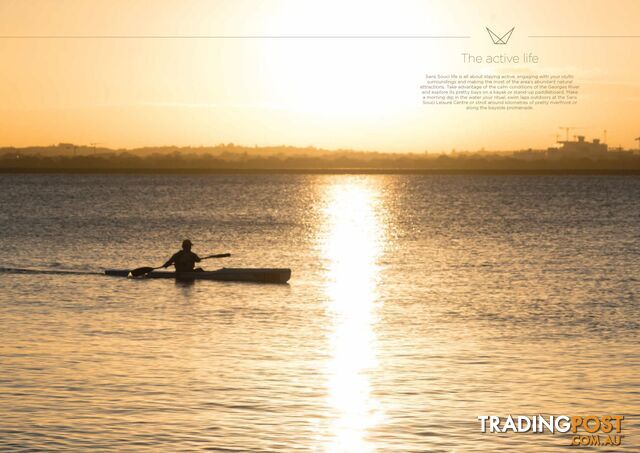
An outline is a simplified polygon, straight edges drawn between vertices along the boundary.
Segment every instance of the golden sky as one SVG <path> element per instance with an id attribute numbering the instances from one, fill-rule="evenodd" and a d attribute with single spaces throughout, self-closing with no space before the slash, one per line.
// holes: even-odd
<path id="1" fill-rule="evenodd" d="M 534 35 L 639 35 L 640 0 L 441 1 L 171 0 L 0 0 L 0 146 L 46 145 L 61 142 L 100 143 L 110 147 L 157 145 L 212 145 L 227 141 L 247 145 L 286 145 L 397 151 L 504 149 L 552 146 L 561 126 L 580 126 L 587 137 L 600 137 L 607 128 L 610 145 L 634 146 L 633 139 L 640 135 L 640 38 L 529 38 Z M 517 72 L 574 74 L 582 92 L 577 106 L 550 106 L 522 112 L 472 112 L 457 106 L 422 106 L 419 87 L 426 72 Z M 538 65 L 464 65 L 461 52 L 485 55 L 502 53 L 516 56 L 529 51 L 541 57 Z M 290 39 L 228 38 L 229 36 L 341 35 L 463 35 L 471 39 L 346 39 L 334 38 Z M 508 46 L 493 46 L 485 30 L 485 25 L 500 30 L 516 27 Z M 184 37 L 227 36 L 216 40 Z M 36 36 L 72 36 L 67 38 L 32 38 Z M 87 39 L 79 36 L 111 36 Z"/>

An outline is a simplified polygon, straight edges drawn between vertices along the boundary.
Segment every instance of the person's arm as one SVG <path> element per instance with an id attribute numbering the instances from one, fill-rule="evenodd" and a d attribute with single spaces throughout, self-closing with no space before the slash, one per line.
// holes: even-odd
<path id="1" fill-rule="evenodd" d="M 196 254 L 194 254 L 195 262 L 200 262 L 201 260 L 201 258 Z"/>
<path id="2" fill-rule="evenodd" d="M 166 268 L 170 266 L 170 265 L 174 264 L 175 260 L 175 254 L 161 267 Z"/>

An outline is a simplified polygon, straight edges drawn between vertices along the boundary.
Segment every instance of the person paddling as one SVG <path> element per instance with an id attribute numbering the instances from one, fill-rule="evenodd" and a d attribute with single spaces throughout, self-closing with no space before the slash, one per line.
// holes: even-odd
<path id="1" fill-rule="evenodd" d="M 196 254 L 191 251 L 192 243 L 189 239 L 185 239 L 182 243 L 182 249 L 173 255 L 162 267 L 166 268 L 174 264 L 177 273 L 188 272 L 194 272 L 194 267 L 196 262 L 200 262 L 201 258 Z M 199 267 L 196 271 L 203 271 Z"/>

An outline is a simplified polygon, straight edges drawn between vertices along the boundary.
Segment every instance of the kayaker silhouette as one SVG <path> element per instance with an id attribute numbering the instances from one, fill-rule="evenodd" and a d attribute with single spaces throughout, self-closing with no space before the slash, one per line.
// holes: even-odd
<path id="1" fill-rule="evenodd" d="M 182 249 L 173 255 L 162 267 L 166 268 L 171 265 L 175 265 L 176 272 L 180 273 L 183 272 L 187 272 L 202 271 L 202 268 L 194 269 L 195 263 L 201 261 L 201 258 L 196 254 L 191 251 L 192 243 L 189 239 L 185 239 L 182 243 Z"/>

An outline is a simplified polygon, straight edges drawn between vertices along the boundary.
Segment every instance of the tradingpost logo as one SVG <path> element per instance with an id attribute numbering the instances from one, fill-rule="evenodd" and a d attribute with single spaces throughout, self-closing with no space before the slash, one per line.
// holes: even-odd
<path id="1" fill-rule="evenodd" d="M 621 446 L 623 441 L 622 428 L 623 415 L 606 415 L 602 416 L 590 415 L 553 415 L 546 417 L 542 415 L 526 416 L 510 416 L 504 417 L 493 415 L 483 415 L 476 417 L 480 423 L 481 433 L 549 433 L 555 435 L 556 433 L 571 434 L 570 446 L 587 447 L 602 447 Z"/>

